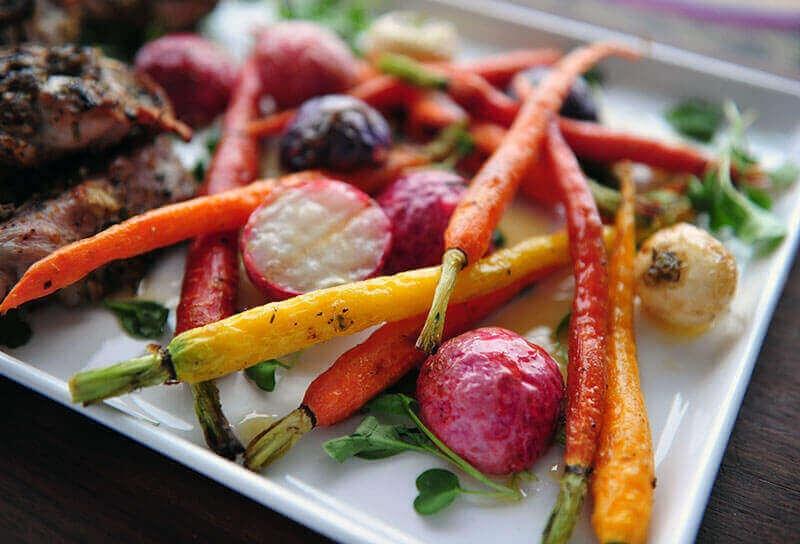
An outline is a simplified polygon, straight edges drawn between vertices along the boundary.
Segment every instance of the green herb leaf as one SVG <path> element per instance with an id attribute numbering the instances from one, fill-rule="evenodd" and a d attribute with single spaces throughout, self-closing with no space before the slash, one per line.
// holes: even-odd
<path id="1" fill-rule="evenodd" d="M 422 473 L 417 479 L 416 484 L 419 494 L 414 501 L 414 508 L 420 515 L 432 515 L 449 506 L 461 492 L 458 477 L 450 471 L 442 469 L 431 469 Z"/>
<path id="2" fill-rule="evenodd" d="M 783 165 L 769 173 L 769 177 L 773 186 L 777 189 L 783 189 L 793 184 L 800 176 L 800 167 L 790 161 L 783 164 Z"/>
<path id="3" fill-rule="evenodd" d="M 445 75 L 432 71 L 423 64 L 407 56 L 393 53 L 384 53 L 379 58 L 377 64 L 378 69 L 382 72 L 396 77 L 410 84 L 424 88 L 441 89 L 446 89 L 449 81 Z"/>
<path id="4" fill-rule="evenodd" d="M 275 373 L 278 367 L 289 368 L 288 365 L 285 365 L 276 359 L 272 359 L 263 361 L 245 369 L 245 375 L 249 378 L 262 390 L 270 392 L 274 391 L 276 384 Z"/>
<path id="5" fill-rule="evenodd" d="M 567 312 L 559 322 L 553 332 L 553 340 L 555 347 L 553 355 L 563 372 L 565 374 L 568 361 L 568 342 L 567 335 L 571 318 L 571 312 Z"/>
<path id="6" fill-rule="evenodd" d="M 206 168 L 206 162 L 203 160 L 199 160 L 195 165 L 192 171 L 194 177 L 197 182 L 203 182 L 205 178 Z"/>
<path id="7" fill-rule="evenodd" d="M 723 118 L 722 109 L 717 105 L 699 99 L 691 99 L 678 104 L 666 112 L 665 117 L 668 122 L 676 131 L 685 136 L 704 142 L 710 142 L 721 125 Z"/>
<path id="8" fill-rule="evenodd" d="M 28 323 L 24 321 L 19 310 L 14 309 L 9 311 L 4 315 L 0 315 L 0 345 L 13 349 L 20 347 L 28 342 L 32 335 L 32 330 Z"/>
<path id="9" fill-rule="evenodd" d="M 375 398 L 367 404 L 366 411 L 371 414 L 377 415 L 407 416 L 408 409 L 416 406 L 416 402 L 413 398 L 401 393 L 394 393 L 392 394 L 384 394 Z"/>
<path id="10" fill-rule="evenodd" d="M 382 424 L 373 416 L 367 416 L 358 427 L 353 434 L 325 442 L 322 447 L 333 459 L 342 462 L 351 457 L 356 456 L 368 459 L 380 459 L 398 454 L 405 451 L 416 451 L 420 452 L 429 451 L 427 448 L 411 441 L 407 442 L 403 438 L 409 439 L 410 430 L 401 425 L 394 425 Z"/>
<path id="11" fill-rule="evenodd" d="M 135 337 L 147 339 L 159 339 L 163 334 L 169 310 L 159 303 L 151 301 L 131 299 L 127 300 L 117 300 L 107 299 L 103 302 L 107 308 L 114 312 L 125 331 Z"/>

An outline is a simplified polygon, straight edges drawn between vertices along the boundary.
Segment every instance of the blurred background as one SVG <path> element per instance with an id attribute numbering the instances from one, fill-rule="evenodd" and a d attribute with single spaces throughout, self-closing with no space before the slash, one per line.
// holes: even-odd
<path id="1" fill-rule="evenodd" d="M 644 37 L 699 53 L 795 79 L 800 79 L 800 0 L 516 0 L 517 4 L 527 5 L 543 11 Z"/>

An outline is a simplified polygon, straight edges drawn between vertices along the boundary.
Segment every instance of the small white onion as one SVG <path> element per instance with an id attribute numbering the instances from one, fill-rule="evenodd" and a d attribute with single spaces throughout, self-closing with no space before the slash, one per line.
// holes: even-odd
<path id="1" fill-rule="evenodd" d="M 383 15 L 376 19 L 370 27 L 365 38 L 364 49 L 368 57 L 375 58 L 384 53 L 394 53 L 406 55 L 421 61 L 441 61 L 453 59 L 458 45 L 457 30 L 452 23 L 411 11 L 394 11 Z"/>
<path id="2" fill-rule="evenodd" d="M 711 326 L 716 318 L 727 309 L 736 291 L 737 271 L 735 259 L 725 246 L 707 232 L 690 224 L 681 223 L 658 231 L 644 242 L 636 258 L 635 264 L 636 288 L 644 310 L 661 322 L 672 328 L 685 331 L 701 331 Z"/>

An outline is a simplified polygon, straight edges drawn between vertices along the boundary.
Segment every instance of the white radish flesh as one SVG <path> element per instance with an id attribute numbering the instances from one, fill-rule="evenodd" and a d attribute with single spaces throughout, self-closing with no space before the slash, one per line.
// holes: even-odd
<path id="1" fill-rule="evenodd" d="M 265 294 L 273 299 L 282 299 L 315 290 L 373 277 L 382 267 L 391 246 L 391 224 L 384 212 L 368 195 L 346 183 L 322 178 L 280 190 L 252 213 L 242 233 L 241 247 L 244 264 L 251 281 Z"/>

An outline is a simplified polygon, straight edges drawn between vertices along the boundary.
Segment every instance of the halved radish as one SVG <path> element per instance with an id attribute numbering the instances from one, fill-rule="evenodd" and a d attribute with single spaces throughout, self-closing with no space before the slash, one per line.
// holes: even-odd
<path id="1" fill-rule="evenodd" d="M 380 271 L 390 249 L 392 238 L 390 221 L 379 205 L 366 194 L 348 184 L 323 177 L 296 185 L 288 186 L 276 192 L 252 213 L 241 235 L 241 249 L 245 268 L 252 282 L 266 295 L 276 301 L 314 290 L 373 277 Z"/>

